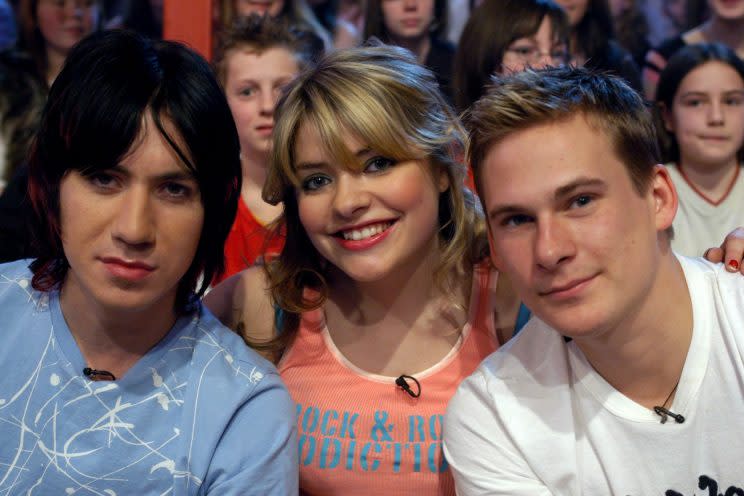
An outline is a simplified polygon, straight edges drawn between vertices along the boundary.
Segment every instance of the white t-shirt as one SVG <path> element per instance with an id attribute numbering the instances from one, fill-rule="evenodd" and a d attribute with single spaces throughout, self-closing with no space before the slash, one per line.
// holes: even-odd
<path id="1" fill-rule="evenodd" d="M 736 227 L 744 225 L 744 174 L 740 171 L 731 190 L 722 202 L 717 205 L 712 204 L 695 191 L 680 173 L 675 164 L 666 164 L 678 193 L 679 201 L 679 207 L 673 222 L 675 234 L 672 244 L 673 251 L 686 256 L 702 256 L 707 248 L 719 246 L 726 235 Z"/>
<path id="2" fill-rule="evenodd" d="M 694 324 L 692 340 L 675 396 L 669 409 L 687 418 L 681 425 L 671 418 L 663 425 L 658 415 L 618 392 L 593 370 L 577 347 L 535 317 L 513 341 L 486 359 L 475 373 L 463 382 L 449 405 L 444 425 L 445 454 L 452 467 L 459 495 L 576 495 L 667 496 L 715 494 L 744 494 L 735 490 L 744 487 L 744 290 L 744 278 L 701 260 L 680 258 L 692 299 Z"/>

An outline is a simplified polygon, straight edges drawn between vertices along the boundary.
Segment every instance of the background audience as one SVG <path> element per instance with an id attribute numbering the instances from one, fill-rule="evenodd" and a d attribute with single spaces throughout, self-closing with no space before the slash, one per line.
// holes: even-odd
<path id="1" fill-rule="evenodd" d="M 465 27 L 455 58 L 454 75 L 455 100 L 458 111 L 465 111 L 483 95 L 492 75 L 523 70 L 527 66 L 537 68 L 549 65 L 560 65 L 568 62 L 568 44 L 569 27 L 567 17 L 563 9 L 551 0 L 485 0 L 473 12 Z"/>
<path id="2" fill-rule="evenodd" d="M 451 86 L 453 63 L 455 51 L 454 45 L 444 39 L 443 35 L 446 29 L 446 0 L 366 0 L 367 7 L 365 19 L 364 40 L 374 36 L 386 43 L 401 46 L 411 51 L 419 62 L 434 72 L 441 90 L 448 99 L 452 100 L 452 90 Z"/>
<path id="3" fill-rule="evenodd" d="M 570 50 L 573 64 L 587 67 L 595 70 L 609 72 L 622 77 L 636 89 L 640 90 L 641 84 L 639 71 L 632 57 L 614 38 L 614 27 L 609 7 L 608 0 L 555 0 L 566 10 L 571 28 L 570 43 Z"/>
<path id="4" fill-rule="evenodd" d="M 727 232 L 744 223 L 744 177 L 741 173 L 742 148 L 744 144 L 744 64 L 731 49 L 721 44 L 695 44 L 685 46 L 672 56 L 661 74 L 657 91 L 657 110 L 660 115 L 662 144 L 662 155 L 679 195 L 679 208 L 674 220 L 674 236 L 671 247 L 679 253 L 690 256 L 699 256 L 709 247 L 717 245 Z"/>
<path id="5" fill-rule="evenodd" d="M 660 72 L 664 69 L 667 60 L 678 50 L 686 45 L 707 42 L 719 42 L 725 44 L 734 50 L 740 57 L 744 56 L 744 2 L 731 2 L 724 0 L 708 0 L 709 14 L 708 20 L 683 33 L 678 34 L 664 41 L 656 48 L 648 52 L 643 70 L 643 84 L 645 96 L 650 99 L 654 98 Z M 687 14 L 692 15 L 699 14 L 699 12 L 688 9 Z"/>
<path id="6" fill-rule="evenodd" d="M 268 171 L 269 156 L 273 132 L 275 104 L 284 87 L 302 70 L 314 64 L 322 51 L 322 41 L 311 32 L 289 27 L 286 22 L 267 16 L 251 15 L 237 21 L 225 31 L 215 61 L 217 76 L 224 89 L 240 138 L 240 156 L 243 181 L 237 215 L 225 245 L 225 271 L 215 282 L 220 281 L 250 266 L 263 263 L 280 252 L 284 236 L 265 227 L 279 216 L 283 205 L 271 205 L 263 200 L 261 193 Z"/>
<path id="7" fill-rule="evenodd" d="M 334 45 L 331 33 L 323 27 L 308 4 L 306 0 L 270 0 L 263 2 L 247 0 L 215 0 L 215 4 L 219 9 L 217 31 L 228 28 L 237 20 L 248 16 L 252 14 L 267 15 L 274 18 L 283 20 L 292 26 L 312 31 L 322 40 L 326 48 L 330 48 Z"/>

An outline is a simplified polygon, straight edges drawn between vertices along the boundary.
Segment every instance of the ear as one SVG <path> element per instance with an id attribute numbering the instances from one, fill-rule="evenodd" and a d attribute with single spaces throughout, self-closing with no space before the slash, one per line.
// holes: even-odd
<path id="1" fill-rule="evenodd" d="M 670 109 L 662 102 L 658 102 L 659 111 L 665 130 L 671 133 L 675 132 L 673 119 L 672 118 L 672 113 Z"/>
<path id="2" fill-rule="evenodd" d="M 450 180 L 447 171 L 445 167 L 440 167 L 437 179 L 437 186 L 440 193 L 443 193 L 449 189 L 450 185 Z"/>
<path id="3" fill-rule="evenodd" d="M 657 164 L 654 168 L 649 196 L 650 194 L 656 223 L 656 228 L 659 232 L 667 230 L 671 226 L 678 208 L 678 196 L 670 175 L 667 169 L 663 165 Z"/>

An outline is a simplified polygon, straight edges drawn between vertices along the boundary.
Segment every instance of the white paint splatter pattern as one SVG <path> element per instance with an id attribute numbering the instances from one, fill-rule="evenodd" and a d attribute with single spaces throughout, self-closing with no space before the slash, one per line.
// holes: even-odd
<path id="1" fill-rule="evenodd" d="M 218 393 L 206 386 L 205 379 L 217 366 L 238 380 L 238 387 L 250 388 L 264 377 L 261 371 L 234 358 L 231 350 L 224 348 L 214 333 L 195 317 L 162 353 L 162 357 L 136 377 L 126 376 L 126 382 L 92 382 L 77 373 L 63 355 L 50 318 L 49 295 L 32 290 L 27 277 L 13 279 L 0 274 L 0 305 L 10 292 L 16 307 L 34 308 L 25 315 L 32 320 L 21 330 L 0 319 L 0 329 L 24 345 L 22 353 L 0 350 L 0 371 L 13 366 L 12 379 L 0 379 L 0 496 L 20 494 L 118 495 L 129 494 L 135 489 L 142 494 L 196 494 L 205 474 L 193 471 L 195 455 L 203 444 L 204 422 L 215 423 L 213 436 L 217 437 L 227 421 L 211 415 L 209 419 L 202 418 Z"/>

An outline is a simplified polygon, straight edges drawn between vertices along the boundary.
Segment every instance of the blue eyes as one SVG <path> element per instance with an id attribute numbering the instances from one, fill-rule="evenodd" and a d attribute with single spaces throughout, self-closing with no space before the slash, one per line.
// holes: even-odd
<path id="1" fill-rule="evenodd" d="M 318 172 L 310 175 L 302 180 L 300 186 L 303 191 L 309 192 L 316 191 L 326 186 L 332 182 L 332 178 L 330 174 L 323 172 Z M 363 173 L 368 174 L 373 174 L 382 173 L 388 170 L 396 164 L 395 160 L 386 157 L 376 156 L 365 162 L 364 166 Z"/>
<path id="2" fill-rule="evenodd" d="M 314 174 L 304 179 L 301 184 L 301 188 L 305 191 L 315 191 L 330 183 L 330 178 L 324 175 L 320 174 Z"/>
<path id="3" fill-rule="evenodd" d="M 499 225 L 509 228 L 515 228 L 535 221 L 535 217 L 528 214 L 523 214 L 514 214 L 503 217 L 499 222 Z M 589 194 L 582 194 L 573 197 L 568 201 L 566 210 L 582 209 L 594 203 L 596 196 Z"/>
<path id="4" fill-rule="evenodd" d="M 364 172 L 379 172 L 388 169 L 394 165 L 394 161 L 391 159 L 383 157 L 375 157 L 366 162 Z"/>

